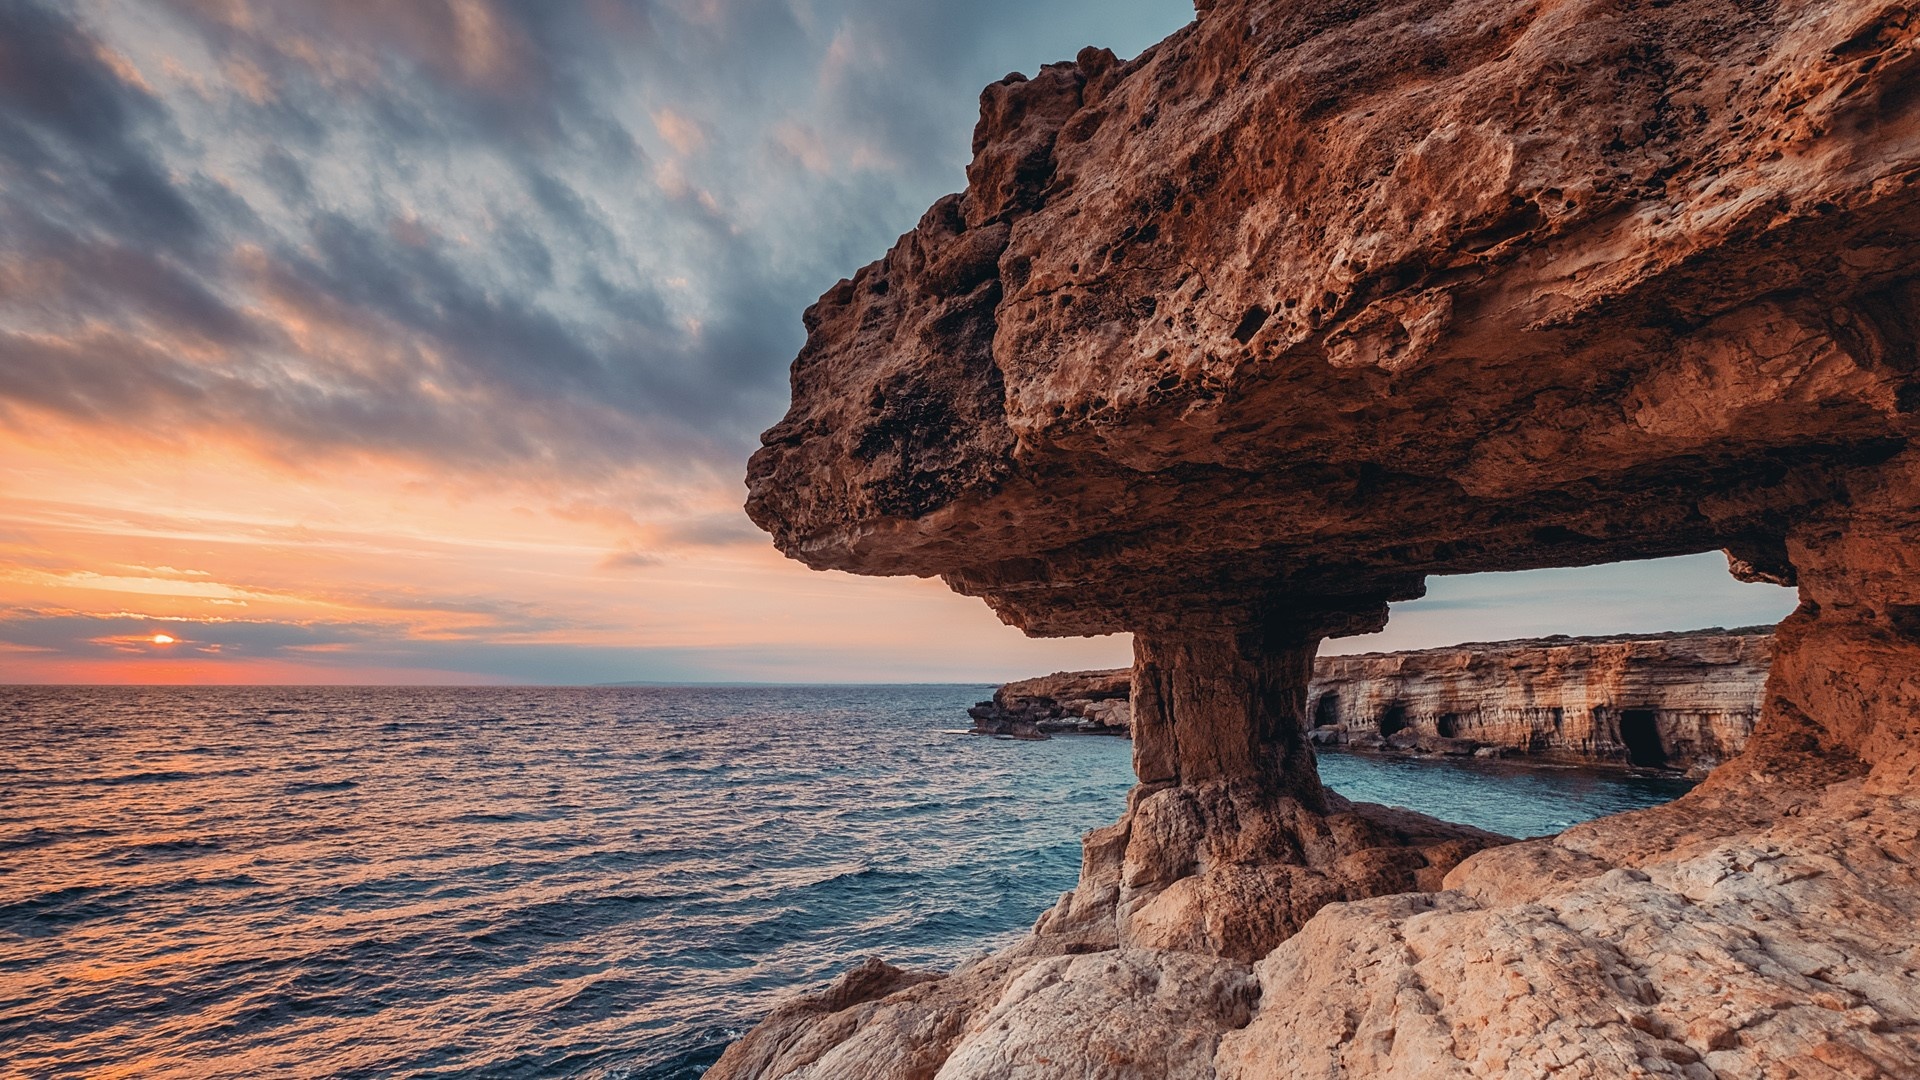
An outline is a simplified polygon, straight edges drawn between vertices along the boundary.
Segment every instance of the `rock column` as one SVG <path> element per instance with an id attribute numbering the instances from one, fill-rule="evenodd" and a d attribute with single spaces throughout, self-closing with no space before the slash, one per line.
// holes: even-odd
<path id="1" fill-rule="evenodd" d="M 1465 856 L 1503 838 L 1400 811 L 1351 803 L 1324 789 L 1302 725 L 1317 644 L 1327 631 L 1377 626 L 1384 617 L 1384 601 L 1372 596 L 1352 603 L 1268 606 L 1264 618 L 1220 602 L 1216 611 L 1158 620 L 1136 632 L 1132 700 L 1135 766 L 1140 782 L 1120 823 L 1087 835 L 1080 885 L 1039 925 L 1040 932 L 1090 935 L 1096 942 L 1214 954 L 1251 962 L 1281 943 L 1326 903 L 1437 886 L 1443 874 Z"/>
<path id="2" fill-rule="evenodd" d="M 1260 626 L 1203 625 L 1136 632 L 1132 695 L 1135 770 L 1143 785 L 1195 785 L 1216 781 L 1251 781 L 1318 811 L 1326 808 L 1312 750 L 1303 735 L 1303 719 L 1318 637 Z"/>
<path id="3" fill-rule="evenodd" d="M 1889 791 L 1910 789 L 1920 776 L 1920 453 L 1909 452 L 1849 484 L 1848 498 L 1833 512 L 1797 528 L 1788 536 L 1787 553 L 1802 596 L 1800 608 L 1779 626 L 1765 708 L 1740 772 L 1781 772 L 1814 766 L 1832 770 L 1872 770 L 1874 784 Z"/>

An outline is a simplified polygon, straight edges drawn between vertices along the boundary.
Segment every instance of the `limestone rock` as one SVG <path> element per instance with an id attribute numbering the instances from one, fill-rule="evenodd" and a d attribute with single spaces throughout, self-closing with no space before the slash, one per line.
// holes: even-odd
<path id="1" fill-rule="evenodd" d="M 1523 902 L 1482 905 L 1473 898 L 1472 879 L 1515 880 L 1509 862 L 1530 848 L 1607 847 L 1609 838 L 1636 828 L 1633 814 L 1574 829 L 1583 835 L 1501 849 L 1454 871 L 1465 891 L 1387 898 L 1329 909 L 1257 965 L 1268 1007 L 1224 1041 L 1217 1063 L 1220 1080 L 1251 1080 L 1273 1076 L 1406 1078 L 1520 1076 L 1626 1077 L 1900 1077 L 1913 1075 L 1920 1056 L 1920 953 L 1913 934 L 1913 889 L 1920 884 L 1920 803 L 1902 798 L 1889 805 L 1854 780 L 1810 796 L 1799 812 L 1755 833 L 1699 840 L 1637 866 L 1588 860 L 1577 880 L 1554 882 Z"/>
<path id="2" fill-rule="evenodd" d="M 1754 628 L 1745 631 L 1514 641 L 1402 652 L 1322 656 L 1317 661 L 1307 709 L 1317 745 L 1391 749 L 1395 735 L 1427 747 L 1442 739 L 1464 745 L 1464 753 L 1490 747 L 1541 759 L 1704 772 L 1741 752 L 1761 712 L 1773 645 L 1769 630 Z"/>
<path id="3" fill-rule="evenodd" d="M 1438 886 L 1448 871 L 1473 852 L 1511 840 L 1484 831 L 1374 804 L 1352 803 L 1328 791 L 1322 808 L 1310 808 L 1291 797 L 1245 781 L 1214 781 L 1195 785 L 1144 785 L 1133 792 L 1121 823 L 1086 837 L 1080 885 L 1036 924 L 1036 934 L 1078 931 L 1126 945 L 1189 951 L 1252 962 L 1282 942 L 1327 903 Z"/>
<path id="4" fill-rule="evenodd" d="M 1221 1034 L 1248 1024 L 1259 996 L 1259 985 L 1246 965 L 1185 953 L 1129 948 L 1084 955 L 1055 957 L 1035 963 L 1010 982 L 998 1002 L 969 1026 L 936 1076 L 945 1080 L 1042 1075 L 1109 1078 L 1113 1080 L 1210 1080 L 1215 1074 L 1213 1062 Z"/>
<path id="5" fill-rule="evenodd" d="M 807 314 L 808 343 L 793 367 L 793 405 L 749 465 L 749 512 L 793 558 L 858 573 L 941 575 L 1032 633 L 1077 634 L 1177 625 L 1188 613 L 1253 619 L 1279 607 L 1322 634 L 1377 626 L 1382 601 L 1419 595 L 1423 575 L 1552 566 L 1733 548 L 1747 566 L 1777 568 L 1790 524 L 1843 496 L 1849 473 L 1894 454 L 1915 426 L 1913 259 L 1920 236 L 1920 127 L 1910 6 L 1899 0 L 1788 0 L 1762 7 L 1701 0 L 1623 10 L 1608 2 L 1229 0 L 1131 62 L 1098 51 L 986 89 L 966 193 L 943 200 L 884 258 L 831 289 Z"/>

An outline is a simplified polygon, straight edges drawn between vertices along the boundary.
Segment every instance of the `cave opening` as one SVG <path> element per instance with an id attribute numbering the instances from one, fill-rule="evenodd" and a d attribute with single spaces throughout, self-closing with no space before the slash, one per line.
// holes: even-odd
<path id="1" fill-rule="evenodd" d="M 1627 750 L 1629 763 L 1634 766 L 1648 768 L 1666 768 L 1667 756 L 1658 731 L 1655 711 L 1651 709 L 1629 709 L 1622 711 L 1620 718 L 1621 739 Z"/>
<path id="2" fill-rule="evenodd" d="M 1386 737 L 1391 736 L 1405 729 L 1407 725 L 1406 716 L 1406 709 L 1404 705 L 1395 704 L 1388 707 L 1380 714 L 1378 722 L 1380 736 Z"/>
<path id="3" fill-rule="evenodd" d="M 1318 728 L 1337 726 L 1339 719 L 1339 699 L 1337 694 L 1329 692 L 1322 695 L 1316 703 L 1313 713 L 1313 727 Z"/>
<path id="4" fill-rule="evenodd" d="M 1443 738 L 1456 738 L 1458 730 L 1458 716 L 1454 713 L 1446 713 L 1439 716 L 1436 722 L 1436 733 Z"/>

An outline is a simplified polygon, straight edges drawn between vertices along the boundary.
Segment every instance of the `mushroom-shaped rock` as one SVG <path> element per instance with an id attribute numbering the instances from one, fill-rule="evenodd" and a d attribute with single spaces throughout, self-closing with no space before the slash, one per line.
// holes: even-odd
<path id="1" fill-rule="evenodd" d="M 1905 544 L 1902 490 L 1919 403 L 1920 114 L 1914 16 L 1902 2 L 1790 0 L 1758 9 L 1701 0 L 1626 10 L 1603 0 L 1308 3 L 1222 0 L 1187 28 L 1127 63 L 1099 50 L 986 88 L 966 193 L 942 200 L 886 257 L 830 290 L 805 316 L 810 337 L 793 370 L 793 406 L 750 463 L 748 511 L 787 553 L 814 568 L 939 576 L 1035 635 L 1136 632 L 1144 703 L 1142 753 L 1143 780 L 1298 772 L 1290 716 L 1316 639 L 1378 628 L 1388 601 L 1420 595 L 1425 575 L 1580 564 L 1728 548 L 1744 574 L 1779 579 L 1869 552 L 1821 538 L 1870 518 Z M 1859 565 L 1820 571 L 1818 589 L 1892 586 Z"/>

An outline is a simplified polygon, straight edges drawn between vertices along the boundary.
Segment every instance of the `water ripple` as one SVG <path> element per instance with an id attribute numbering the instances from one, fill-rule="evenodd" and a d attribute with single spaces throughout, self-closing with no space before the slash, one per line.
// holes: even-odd
<path id="1" fill-rule="evenodd" d="M 1131 778 L 1126 743 L 1102 738 L 1017 745 L 948 734 L 986 687 L 595 689 L 14 688 L 0 689 L 0 1075 L 31 1076 L 621 1077 L 627 1080 L 693 1080 L 746 1025 L 794 988 L 818 983 L 871 952 L 913 965 L 948 965 L 1024 930 L 1077 876 L 1079 834 L 1116 818 Z M 1351 795 L 1416 805 L 1512 832 L 1537 832 L 1674 793 L 1581 774 L 1534 774 L 1328 759 L 1328 779 Z"/>

